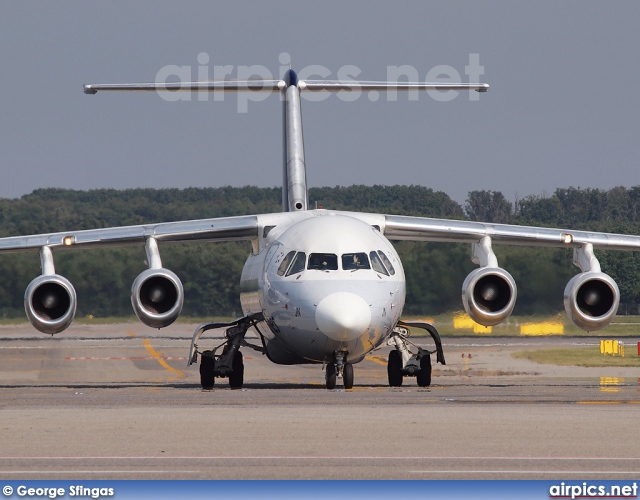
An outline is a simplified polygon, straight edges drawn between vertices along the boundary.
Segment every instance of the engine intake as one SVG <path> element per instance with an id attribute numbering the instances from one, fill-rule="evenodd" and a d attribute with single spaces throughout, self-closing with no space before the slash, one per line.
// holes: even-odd
<path id="1" fill-rule="evenodd" d="M 54 334 L 64 331 L 72 322 L 76 313 L 77 303 L 76 291 L 70 282 L 62 276 L 54 274 L 52 275 L 42 275 L 32 280 L 26 289 L 24 299 L 25 311 L 30 322 L 37 330 L 49 334 Z"/>
<path id="2" fill-rule="evenodd" d="M 502 268 L 492 267 L 482 267 L 471 272 L 464 281 L 462 289 L 462 298 L 465 311 L 476 322 L 485 326 L 494 326 L 505 320 L 512 312 L 515 305 L 517 293 L 517 288 L 514 280 L 510 274 Z"/>
<path id="3" fill-rule="evenodd" d="M 139 320 L 148 326 L 155 328 L 162 328 L 171 324 L 179 317 L 184 301 L 184 295 L 183 286 L 179 278 L 170 270 L 162 268 L 160 269 L 148 269 L 142 272 L 133 282 L 131 300 L 134 311 Z"/>
<path id="4" fill-rule="evenodd" d="M 616 282 L 609 276 L 601 272 L 586 272 L 577 275 L 569 281 L 564 292 L 564 303 L 566 312 L 573 324 L 586 331 L 593 331 L 601 329 L 609 325 L 615 316 L 618 310 L 620 295 Z"/>

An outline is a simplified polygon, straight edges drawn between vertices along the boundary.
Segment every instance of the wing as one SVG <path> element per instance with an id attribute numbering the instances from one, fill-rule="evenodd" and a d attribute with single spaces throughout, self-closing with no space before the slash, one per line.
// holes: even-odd
<path id="1" fill-rule="evenodd" d="M 479 243 L 483 238 L 487 237 L 494 241 L 504 244 L 570 248 L 579 249 L 587 245 L 600 249 L 640 251 L 640 236 L 539 227 L 441 219 L 403 216 L 385 215 L 385 228 L 384 233 L 389 239 L 400 240 Z"/>
<path id="2" fill-rule="evenodd" d="M 44 247 L 54 248 L 59 247 L 80 247 L 119 246 L 131 244 L 145 244 L 150 238 L 160 241 L 218 241 L 251 240 L 257 238 L 258 232 L 258 216 L 246 216 L 183 221 L 97 229 L 0 238 L 0 253 L 13 252 L 21 252 L 29 250 L 40 250 Z"/>
<path id="3" fill-rule="evenodd" d="M 62 331 L 70 325 L 75 315 L 77 302 L 75 290 L 69 280 L 56 274 L 52 249 L 61 248 L 83 248 L 130 245 L 138 244 L 145 246 L 149 267 L 134 280 L 131 297 L 134 311 L 143 324 L 156 328 L 167 326 L 177 319 L 181 311 L 184 298 L 183 286 L 178 277 L 170 270 L 163 268 L 157 242 L 216 241 L 257 240 L 259 232 L 259 216 L 246 216 L 208 219 L 52 233 L 0 238 L 0 253 L 31 251 L 40 250 L 42 273 L 27 286 L 24 300 L 26 313 L 33 326 L 44 333 L 54 334 Z"/>
<path id="4" fill-rule="evenodd" d="M 593 249 L 640 251 L 640 236 L 548 228 L 416 217 L 385 215 L 384 235 L 391 240 L 403 240 L 471 243 L 472 261 L 480 266 L 468 275 L 462 286 L 462 297 L 465 310 L 474 321 L 486 326 L 496 325 L 507 318 L 512 312 L 516 302 L 517 290 L 513 277 L 505 270 L 500 268 L 492 247 L 493 241 L 501 244 L 573 248 L 573 263 L 582 271 L 568 282 L 564 292 L 564 307 L 572 322 L 584 330 L 593 331 L 606 327 L 612 320 L 618 309 L 620 297 L 618 286 L 613 279 L 602 271 Z"/>

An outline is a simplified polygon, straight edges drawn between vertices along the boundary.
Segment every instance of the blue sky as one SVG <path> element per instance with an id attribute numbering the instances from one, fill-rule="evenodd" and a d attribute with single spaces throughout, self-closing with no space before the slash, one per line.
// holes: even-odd
<path id="1" fill-rule="evenodd" d="M 634 85 L 640 80 L 638 59 L 640 2 L 551 1 L 353 2 L 263 2 L 167 1 L 59 2 L 4 0 L 0 5 L 0 59 L 3 70 L 3 91 L 0 95 L 0 167 L 3 172 L 0 197 L 14 198 L 43 187 L 66 187 L 75 189 L 244 185 L 279 186 L 281 182 L 281 105 L 276 94 L 261 102 L 248 102 L 248 113 L 239 113 L 237 97 L 226 95 L 224 101 L 167 101 L 152 93 L 83 95 L 82 84 L 152 81 L 167 65 L 190 66 L 195 77 L 201 65 L 212 77 L 215 66 L 231 65 L 233 74 L 258 64 L 278 75 L 281 53 L 290 53 L 294 70 L 317 65 L 330 70 L 332 79 L 347 64 L 357 67 L 363 80 L 386 80 L 388 67 L 410 65 L 423 81 L 438 65 L 453 68 L 466 82 L 465 67 L 476 53 L 491 91 L 474 100 L 463 94 L 445 103 L 423 94 L 414 102 L 401 94 L 395 103 L 382 96 L 376 102 L 365 96 L 350 103 L 333 96 L 321 102 L 302 101 L 308 183 L 311 187 L 359 184 L 418 184 L 444 191 L 462 204 L 471 189 L 501 190 L 509 200 L 530 195 L 549 195 L 559 186 L 606 188 L 640 185 L 639 94 Z M 206 66 L 198 63 L 198 55 L 204 52 L 210 57 Z"/>

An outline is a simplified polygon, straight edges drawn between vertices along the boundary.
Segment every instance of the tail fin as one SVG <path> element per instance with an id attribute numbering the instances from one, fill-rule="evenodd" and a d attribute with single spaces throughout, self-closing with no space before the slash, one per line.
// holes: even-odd
<path id="1" fill-rule="evenodd" d="M 100 84 L 84 85 L 84 93 L 93 95 L 99 91 L 194 91 L 235 92 L 244 91 L 281 92 L 283 99 L 283 172 L 282 202 L 283 211 L 300 211 L 308 209 L 308 196 L 302 126 L 300 91 L 327 91 L 331 92 L 350 91 L 440 91 L 452 90 L 456 91 L 471 90 L 484 93 L 490 88 L 488 84 L 397 82 L 370 82 L 364 81 L 298 80 L 296 72 L 289 68 L 283 80 L 240 80 L 197 82 L 110 84 Z"/>
<path id="2" fill-rule="evenodd" d="M 306 180 L 306 171 L 303 138 L 299 82 L 296 73 L 290 68 L 286 73 L 284 81 L 283 122 L 283 182 L 282 201 L 283 211 L 299 211 L 308 209 L 308 192 Z"/>

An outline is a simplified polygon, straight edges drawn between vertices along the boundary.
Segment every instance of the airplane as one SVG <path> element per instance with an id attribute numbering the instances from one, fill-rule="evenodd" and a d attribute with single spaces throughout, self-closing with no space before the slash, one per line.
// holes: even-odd
<path id="1" fill-rule="evenodd" d="M 406 377 L 415 377 L 419 387 L 431 385 L 433 356 L 444 366 L 445 358 L 438 330 L 431 323 L 401 320 L 405 299 L 405 276 L 401 261 L 390 240 L 461 242 L 471 244 L 471 260 L 479 266 L 464 279 L 461 292 L 464 309 L 475 322 L 485 326 L 495 326 L 510 316 L 516 303 L 517 289 L 513 277 L 499 265 L 491 244 L 524 245 L 573 248 L 573 262 L 581 271 L 567 283 L 564 294 L 565 309 L 572 323 L 589 332 L 609 325 L 618 310 L 620 295 L 616 282 L 602 271 L 593 249 L 640 251 L 639 236 L 382 214 L 364 213 L 309 208 L 302 128 L 301 92 L 378 91 L 488 91 L 489 84 L 377 82 L 317 80 L 300 80 L 291 68 L 281 80 L 236 80 L 197 82 L 110 84 L 84 84 L 85 94 L 107 91 L 186 91 L 229 92 L 252 91 L 280 93 L 283 104 L 283 167 L 282 212 L 0 238 L 0 252 L 39 251 L 42 273 L 27 286 L 24 297 L 25 313 L 35 329 L 51 335 L 64 331 L 73 321 L 78 300 L 71 282 L 55 272 L 53 249 L 144 245 L 149 268 L 134 279 L 131 294 L 132 309 L 143 324 L 153 328 L 167 327 L 179 317 L 185 296 L 179 276 L 163 266 L 158 245 L 167 242 L 250 240 L 252 248 L 239 278 L 243 316 L 231 322 L 208 322 L 194 331 L 187 364 L 199 363 L 201 388 L 212 389 L 219 378 L 227 378 L 230 388 L 242 388 L 244 380 L 243 348 L 257 350 L 279 365 L 322 364 L 326 388 L 334 390 L 339 380 L 346 390 L 354 387 L 354 366 L 386 341 L 391 347 L 386 370 L 390 387 L 400 387 Z M 199 347 L 203 333 L 216 328 L 225 328 L 224 342 L 211 350 Z M 409 340 L 410 328 L 426 329 L 434 341 L 434 350 L 419 347 Z M 261 343 L 250 343 L 245 337 L 251 329 Z"/>

